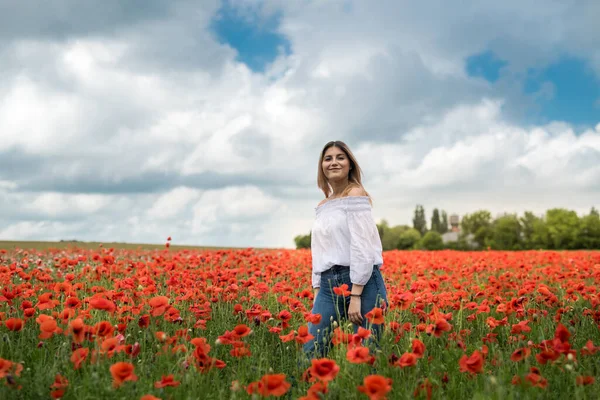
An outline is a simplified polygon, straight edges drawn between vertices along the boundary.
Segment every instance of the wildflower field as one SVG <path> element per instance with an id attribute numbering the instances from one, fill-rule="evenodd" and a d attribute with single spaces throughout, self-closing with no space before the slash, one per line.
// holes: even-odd
<path id="1" fill-rule="evenodd" d="M 311 314 L 310 253 L 305 250 L 176 250 L 168 247 L 159 250 L 97 249 L 0 250 L 0 399 L 243 399 L 269 397 L 316 399 L 402 399 L 406 398 L 461 399 L 542 399 L 549 398 L 594 399 L 600 392 L 598 377 L 600 370 L 600 252 L 470 252 L 436 251 L 385 252 L 383 271 L 390 303 L 368 315 L 372 322 L 384 321 L 385 329 L 379 347 L 363 347 L 368 329 L 354 334 L 351 325 L 343 321 L 335 330 L 332 350 L 325 359 L 303 362 L 302 343 L 310 339 L 306 324 L 321 317 Z M 339 287 L 340 297 L 348 292 Z"/>

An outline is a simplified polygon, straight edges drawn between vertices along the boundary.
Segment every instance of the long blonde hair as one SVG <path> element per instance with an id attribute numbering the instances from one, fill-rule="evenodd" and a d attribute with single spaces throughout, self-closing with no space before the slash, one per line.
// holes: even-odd
<path id="1" fill-rule="evenodd" d="M 324 156 L 327 150 L 332 147 L 337 147 L 345 153 L 350 163 L 350 170 L 348 176 L 349 183 L 342 193 L 342 197 L 346 195 L 353 187 L 359 187 L 363 189 L 368 197 L 370 202 L 372 202 L 371 197 L 364 188 L 362 184 L 362 171 L 355 156 L 353 154 L 349 147 L 343 141 L 329 141 L 324 147 L 320 154 L 318 166 L 317 185 L 324 192 L 326 199 L 330 196 L 333 190 L 329 184 L 322 167 Z"/>

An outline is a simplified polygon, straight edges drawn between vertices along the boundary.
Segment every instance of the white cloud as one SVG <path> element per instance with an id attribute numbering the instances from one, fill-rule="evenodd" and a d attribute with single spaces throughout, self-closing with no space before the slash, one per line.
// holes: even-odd
<path id="1" fill-rule="evenodd" d="M 183 187 L 178 187 L 158 197 L 151 207 L 147 212 L 148 218 L 168 219 L 176 216 L 182 212 L 187 207 L 189 203 L 195 200 L 199 195 L 199 191 L 191 188 Z"/>
<path id="2" fill-rule="evenodd" d="M 0 63 L 6 72 L 0 87 L 0 158 L 11 159 L 0 163 L 0 219 L 0 238 L 108 240 L 161 243 L 170 234 L 177 243 L 242 246 L 293 246 L 293 236 L 309 231 L 315 206 L 322 196 L 315 183 L 318 153 L 325 142 L 338 138 L 350 144 L 364 169 L 366 187 L 375 199 L 374 215 L 394 223 L 410 223 L 415 203 L 461 213 L 485 206 L 495 212 L 533 210 L 537 212 L 559 205 L 585 212 L 600 199 L 600 124 L 593 130 L 556 122 L 541 126 L 524 125 L 512 116 L 524 103 L 515 80 L 526 68 L 546 65 L 564 53 L 581 56 L 597 67 L 600 53 L 593 39 L 600 33 L 592 16 L 598 5 L 591 1 L 574 8 L 557 1 L 541 7 L 523 6 L 521 2 L 481 3 L 458 9 L 442 1 L 406 5 L 395 1 L 309 2 L 292 0 L 284 2 L 235 2 L 249 12 L 283 12 L 280 30 L 289 37 L 293 54 L 280 56 L 265 74 L 256 74 L 235 60 L 235 51 L 217 42 L 207 27 L 218 2 L 199 10 L 191 3 L 177 3 L 170 14 L 119 27 L 118 33 L 72 34 L 63 40 L 35 37 L 14 39 L 4 50 Z M 490 48 L 510 63 L 496 88 L 465 73 L 464 58 Z"/>
<path id="3" fill-rule="evenodd" d="M 193 231 L 201 233 L 217 227 L 221 224 L 235 223 L 237 221 L 249 221 L 252 223 L 259 221 L 263 218 L 268 217 L 270 213 L 275 212 L 281 202 L 265 193 L 256 187 L 248 186 L 243 187 L 230 187 L 218 190 L 210 190 L 203 192 L 198 200 L 193 207 Z"/>
<path id="4" fill-rule="evenodd" d="M 48 220 L 46 221 L 26 221 L 18 222 L 9 226 L 5 227 L 0 230 L 0 239 L 9 240 L 15 240 L 19 239 L 23 240 L 43 238 L 44 240 L 53 241 L 63 240 L 68 233 L 84 228 L 81 224 L 76 225 L 57 222 Z"/>
<path id="5" fill-rule="evenodd" d="M 80 123 L 77 97 L 45 90 L 39 86 L 29 77 L 16 77 L 12 86 L 6 91 L 4 96 L 0 95 L 0 131 L 2 135 L 0 142 L 0 150 L 7 150 L 14 146 L 21 146 L 27 151 L 33 153 L 55 153 L 69 143 L 77 133 Z"/>
<path id="6" fill-rule="evenodd" d="M 13 190 L 17 188 L 17 184 L 15 182 L 3 180 L 0 180 L 0 190 Z"/>
<path id="7" fill-rule="evenodd" d="M 18 206 L 21 212 L 35 214 L 41 217 L 46 218 L 76 217 L 82 215 L 89 216 L 96 213 L 109 205 L 111 201 L 111 196 L 90 194 L 70 194 L 53 192 L 49 192 L 38 194 L 21 194 L 13 192 L 8 194 L 15 203 L 20 203 Z"/>

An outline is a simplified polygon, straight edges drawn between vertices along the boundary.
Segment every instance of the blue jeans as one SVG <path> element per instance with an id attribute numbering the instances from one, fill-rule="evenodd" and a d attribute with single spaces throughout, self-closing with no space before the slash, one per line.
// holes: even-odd
<path id="1" fill-rule="evenodd" d="M 309 333 L 313 335 L 314 339 L 304 344 L 303 349 L 308 358 L 321 358 L 326 356 L 330 347 L 331 334 L 334 329 L 332 325 L 335 320 L 340 325 L 340 319 L 347 318 L 347 311 L 350 301 L 350 297 L 339 296 L 334 293 L 333 288 L 348 284 L 348 290 L 352 290 L 352 284 L 350 280 L 350 268 L 336 265 L 321 274 L 321 283 L 320 290 L 315 300 L 312 311 L 313 314 L 320 314 L 322 318 L 319 324 L 308 323 Z M 373 335 L 377 341 L 381 335 L 382 325 L 371 324 L 364 316 L 375 307 L 380 307 L 383 299 L 388 304 L 387 294 L 385 284 L 378 265 L 375 265 L 370 279 L 364 286 L 361 297 L 361 313 L 363 317 L 362 328 L 370 327 Z M 358 331 L 358 325 L 354 325 L 354 333 Z"/>

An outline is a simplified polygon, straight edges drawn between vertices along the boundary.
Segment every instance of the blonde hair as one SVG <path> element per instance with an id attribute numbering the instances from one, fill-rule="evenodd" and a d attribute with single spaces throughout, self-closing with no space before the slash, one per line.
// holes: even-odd
<path id="1" fill-rule="evenodd" d="M 329 141 L 324 147 L 320 154 L 318 166 L 317 185 L 324 192 L 326 199 L 330 196 L 333 190 L 328 181 L 323 171 L 322 165 L 325 153 L 330 147 L 337 147 L 345 153 L 350 163 L 350 170 L 348 176 L 349 185 L 344 190 L 341 196 L 343 197 L 347 195 L 350 190 L 355 187 L 359 187 L 364 190 L 369 199 L 372 203 L 371 196 L 366 191 L 362 184 L 362 171 L 355 156 L 353 154 L 349 147 L 343 141 Z"/>

